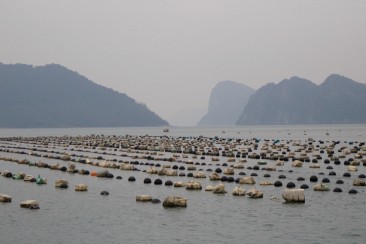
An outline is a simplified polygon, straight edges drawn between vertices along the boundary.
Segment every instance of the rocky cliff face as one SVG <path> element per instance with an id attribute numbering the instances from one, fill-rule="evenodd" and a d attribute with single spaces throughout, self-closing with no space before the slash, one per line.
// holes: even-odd
<path id="1" fill-rule="evenodd" d="M 200 121 L 198 122 L 198 126 L 221 126 L 234 125 L 237 120 L 242 112 L 250 96 L 250 95 L 254 93 L 253 89 L 245 85 L 236 82 L 230 81 L 222 81 L 217 84 L 213 89 L 210 96 L 208 109 L 208 113 L 202 117 Z"/>
<path id="2" fill-rule="evenodd" d="M 127 126 L 159 126 L 168 125 L 168 123 L 150 110 L 144 105 L 138 103 L 134 100 L 126 95 L 112 90 L 97 84 L 91 81 L 75 72 L 71 71 L 60 65 L 55 64 L 37 67 L 22 64 L 8 65 L 0 63 L 0 127 L 19 128 L 48 127 L 104 127 Z"/>
<path id="3" fill-rule="evenodd" d="M 264 86 L 252 95 L 236 124 L 239 125 L 255 125 L 306 124 L 343 123 L 366 123 L 366 110 L 364 106 L 366 99 L 366 85 L 354 81 L 345 77 L 338 75 L 330 75 L 322 84 L 318 86 L 310 81 L 296 77 L 286 80 L 284 80 L 277 84 L 271 83 Z"/>

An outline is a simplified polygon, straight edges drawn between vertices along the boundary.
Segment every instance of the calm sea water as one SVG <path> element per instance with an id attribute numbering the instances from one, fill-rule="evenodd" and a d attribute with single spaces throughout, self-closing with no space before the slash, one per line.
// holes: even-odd
<path id="1" fill-rule="evenodd" d="M 268 180 L 275 181 L 281 173 L 288 177 L 282 181 L 284 185 L 291 180 L 298 186 L 305 182 L 311 188 L 305 191 L 306 200 L 305 204 L 284 204 L 281 195 L 285 187 L 262 186 L 256 185 L 257 189 L 263 190 L 265 194 L 263 199 L 251 199 L 247 197 L 234 197 L 230 194 L 236 183 L 225 183 L 228 194 L 218 195 L 203 191 L 188 191 L 183 188 L 142 184 L 144 178 L 178 181 L 189 181 L 187 177 L 172 177 L 148 175 L 142 172 L 121 171 L 117 169 L 108 169 L 116 176 L 121 175 L 123 180 L 98 178 L 15 164 L 10 162 L 0 161 L 0 171 L 7 169 L 13 172 L 25 172 L 34 176 L 39 174 L 48 179 L 48 184 L 43 186 L 0 177 L 0 192 L 14 197 L 11 204 L 0 204 L 0 243 L 366 243 L 366 187 L 352 187 L 352 180 L 360 174 L 366 174 L 366 167 L 360 166 L 358 172 L 353 173 L 351 178 L 342 177 L 348 166 L 341 165 L 333 168 L 338 176 L 329 176 L 323 164 L 321 169 L 298 169 L 285 166 L 284 172 L 269 172 L 257 171 L 256 181 Z M 230 138 L 292 140 L 312 138 L 328 141 L 336 140 L 348 146 L 348 142 L 366 141 L 366 125 L 316 125 L 312 126 L 267 126 L 219 128 L 169 128 L 170 133 L 163 133 L 163 128 L 111 128 L 29 129 L 0 129 L 0 137 L 15 136 L 52 136 L 102 134 L 107 135 L 149 135 L 225 137 Z M 183 209 L 164 209 L 161 204 L 141 203 L 135 201 L 135 195 L 148 194 L 162 200 L 170 194 L 188 197 L 188 207 Z M 319 179 L 327 176 L 331 180 L 329 184 L 333 190 L 337 179 L 344 179 L 343 193 L 323 192 L 316 192 L 311 189 L 314 184 L 309 181 L 310 175 L 325 172 L 324 176 L 318 175 Z M 41 209 L 35 211 L 19 208 L 20 202 L 29 199 L 39 200 Z M 53 184 L 56 179 L 67 179 L 71 185 L 65 190 L 56 189 Z M 31 156 L 0 152 L 0 156 L 5 156 L 36 161 L 41 159 Z M 74 192 L 74 184 L 85 183 L 89 186 L 88 192 Z M 208 179 L 199 179 L 204 187 L 208 185 L 217 185 Z M 356 195 L 347 194 L 350 188 L 356 188 L 360 192 Z M 83 164 L 82 168 L 92 170 L 101 170 L 96 167 Z M 256 160 L 248 160 L 245 167 L 256 165 Z M 245 169 L 234 171 L 237 178 L 238 172 L 243 170 L 248 175 L 254 171 Z M 110 192 L 109 196 L 100 196 L 102 189 Z M 136 182 L 127 182 L 128 176 L 135 176 Z M 295 180 L 301 175 L 307 180 L 303 183 Z M 42 158 L 44 162 L 55 164 L 55 160 Z M 263 178 L 264 173 L 271 173 L 271 178 Z M 215 166 L 197 166 L 205 170 Z M 280 201 L 271 200 L 272 196 L 280 197 Z M 193 161 L 206 162 L 198 158 Z M 142 166 L 136 166 L 141 169 L 147 169 Z M 244 189 L 251 188 L 243 184 Z M 286 172 L 291 168 L 293 173 Z"/>

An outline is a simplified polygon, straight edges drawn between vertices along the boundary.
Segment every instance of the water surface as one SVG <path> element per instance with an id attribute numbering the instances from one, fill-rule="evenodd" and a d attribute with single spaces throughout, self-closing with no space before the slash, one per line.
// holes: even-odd
<path id="1" fill-rule="evenodd" d="M 13 196 L 12 204 L 0 204 L 0 233 L 1 243 L 366 243 L 365 225 L 366 221 L 366 200 L 365 187 L 352 187 L 352 180 L 360 174 L 366 174 L 365 167 L 359 165 L 359 171 L 352 174 L 351 178 L 342 177 L 348 166 L 341 165 L 337 167 L 331 163 L 338 176 L 329 176 L 324 164 L 321 169 L 310 169 L 306 167 L 298 169 L 286 165 L 283 172 L 273 172 L 257 171 L 256 181 L 267 180 L 276 181 L 280 174 L 286 174 L 287 178 L 283 180 L 284 187 L 262 186 L 256 185 L 257 189 L 263 190 L 265 194 L 263 199 L 251 199 L 247 197 L 234 197 L 230 194 L 236 183 L 225 183 L 228 193 L 224 195 L 215 195 L 209 192 L 199 191 L 188 191 L 183 188 L 142 184 L 144 178 L 178 181 L 189 181 L 187 177 L 172 177 L 148 175 L 142 172 L 133 172 L 109 169 L 112 174 L 122 176 L 123 180 L 98 178 L 20 165 L 10 162 L 0 161 L 0 171 L 7 169 L 13 172 L 25 172 L 35 176 L 39 174 L 47 178 L 49 183 L 41 186 L 34 184 L 0 177 L 0 192 Z M 274 126 L 215 128 L 170 128 L 170 133 L 163 133 L 161 128 L 93 128 L 81 129 L 77 128 L 61 129 L 0 129 L 0 137 L 15 136 L 49 136 L 103 134 L 108 135 L 139 135 L 196 136 L 236 138 L 249 138 L 289 140 L 306 139 L 310 137 L 326 141 L 338 140 L 349 147 L 349 142 L 366 141 L 366 125 L 316 125 L 314 126 Z M 170 194 L 188 197 L 188 207 L 183 209 L 164 209 L 161 204 L 141 203 L 134 201 L 137 194 L 148 194 L 162 200 Z M 303 183 L 309 184 L 310 189 L 305 192 L 306 200 L 305 204 L 284 204 L 281 195 L 288 181 L 294 182 L 298 186 Z M 342 179 L 345 183 L 339 187 L 343 188 L 343 193 L 323 192 L 316 192 L 311 189 L 316 184 L 309 181 L 309 177 L 316 173 L 320 179 L 327 177 L 331 180 L 329 185 L 334 188 L 336 179 Z M 39 200 L 41 209 L 34 211 L 19 208 L 20 202 L 29 199 Z M 54 188 L 54 180 L 63 178 L 70 182 L 70 189 L 62 190 Z M 10 156 L 16 158 L 27 158 L 33 162 L 41 159 L 31 156 L 0 152 L 0 156 Z M 89 186 L 89 192 L 74 192 L 74 184 L 85 183 Z M 199 179 L 203 186 L 218 184 L 207 179 Z M 356 188 L 360 192 L 356 195 L 347 194 L 350 188 Z M 245 167 L 256 165 L 257 161 L 248 159 Z M 255 171 L 245 169 L 234 171 L 237 178 L 238 172 L 243 171 L 249 174 Z M 100 195 L 101 190 L 108 190 L 111 194 L 105 197 Z M 101 169 L 83 164 L 82 168 L 93 170 Z M 128 182 L 127 178 L 132 175 L 136 177 L 136 182 Z M 45 162 L 55 164 L 56 160 L 41 158 Z M 216 166 L 197 166 L 205 170 L 209 168 L 214 170 Z M 305 177 L 305 182 L 295 181 L 300 176 Z M 263 178 L 264 173 L 271 173 L 271 178 Z M 280 201 L 271 200 L 272 196 L 280 197 Z M 206 162 L 198 158 L 193 161 Z M 324 177 L 317 174 L 324 171 Z M 244 189 L 251 188 L 243 184 Z M 136 166 L 142 169 L 147 169 L 142 166 Z M 289 173 L 289 168 L 295 172 Z"/>

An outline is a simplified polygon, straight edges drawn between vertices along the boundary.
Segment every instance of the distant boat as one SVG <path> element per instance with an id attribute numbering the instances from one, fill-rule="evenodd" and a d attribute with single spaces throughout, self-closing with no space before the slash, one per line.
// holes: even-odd
<path id="1" fill-rule="evenodd" d="M 168 128 L 164 128 L 166 129 L 162 129 L 164 130 L 162 131 L 166 133 L 170 131 L 169 130 Z"/>

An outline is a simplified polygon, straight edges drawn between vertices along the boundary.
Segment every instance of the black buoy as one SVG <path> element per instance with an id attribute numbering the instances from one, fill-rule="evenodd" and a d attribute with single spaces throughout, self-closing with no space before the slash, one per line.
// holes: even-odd
<path id="1" fill-rule="evenodd" d="M 292 182 L 288 182 L 286 186 L 288 188 L 294 188 L 297 186 Z"/>
<path id="2" fill-rule="evenodd" d="M 162 180 L 160 179 L 156 179 L 154 182 L 155 185 L 161 185 L 162 184 Z"/>
<path id="3" fill-rule="evenodd" d="M 232 177 L 228 177 L 227 180 L 227 182 L 234 182 L 236 180 Z"/>
<path id="4" fill-rule="evenodd" d="M 275 181 L 274 184 L 275 187 L 281 187 L 283 185 L 281 181 Z"/>
<path id="5" fill-rule="evenodd" d="M 322 183 L 329 183 L 330 182 L 329 178 L 323 178 L 322 181 Z"/>
<path id="6" fill-rule="evenodd" d="M 302 189 L 308 189 L 310 187 L 306 184 L 303 184 L 299 187 Z"/>
<path id="7" fill-rule="evenodd" d="M 136 181 L 135 177 L 134 176 L 130 176 L 128 179 L 128 181 L 132 182 Z"/>
<path id="8" fill-rule="evenodd" d="M 158 199 L 154 198 L 154 200 L 153 198 L 151 202 L 154 204 L 157 204 L 162 202 Z"/>
<path id="9" fill-rule="evenodd" d="M 318 181 L 318 177 L 314 175 L 313 174 L 310 178 L 310 182 L 317 182 Z"/>
<path id="10" fill-rule="evenodd" d="M 344 184 L 343 180 L 340 180 L 340 179 L 336 181 L 336 184 Z"/>
<path id="11" fill-rule="evenodd" d="M 170 180 L 168 180 L 165 182 L 165 186 L 172 186 L 173 184 L 174 183 Z"/>
<path id="12" fill-rule="evenodd" d="M 110 195 L 109 194 L 109 192 L 107 191 L 102 191 L 100 194 L 104 196 Z"/>
<path id="13" fill-rule="evenodd" d="M 145 178 L 144 180 L 144 184 L 150 184 L 152 182 L 150 178 Z"/>
<path id="14" fill-rule="evenodd" d="M 348 193 L 351 194 L 356 194 L 359 192 L 355 189 L 351 189 L 351 191 L 350 189 Z"/>
<path id="15" fill-rule="evenodd" d="M 333 192 L 339 193 L 343 191 L 342 190 L 341 188 L 334 188 Z"/>
<path id="16" fill-rule="evenodd" d="M 357 177 L 360 178 L 366 178 L 366 176 L 363 174 L 361 174 Z"/>

